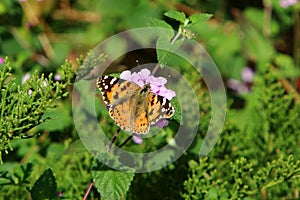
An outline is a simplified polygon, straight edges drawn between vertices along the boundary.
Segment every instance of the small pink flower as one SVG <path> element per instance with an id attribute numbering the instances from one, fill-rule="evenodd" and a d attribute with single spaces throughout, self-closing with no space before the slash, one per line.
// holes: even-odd
<path id="1" fill-rule="evenodd" d="M 281 7 L 286 8 L 295 4 L 299 1 L 297 0 L 280 0 L 279 3 Z"/>
<path id="2" fill-rule="evenodd" d="M 30 96 L 33 92 L 30 88 L 28 91 L 28 95 Z"/>
<path id="3" fill-rule="evenodd" d="M 241 74 L 241 81 L 233 79 L 228 79 L 226 83 L 227 87 L 231 89 L 239 94 L 245 93 L 249 93 L 251 91 L 252 83 L 253 85 L 254 74 L 254 70 L 248 67 L 244 67 Z"/>
<path id="4" fill-rule="evenodd" d="M 0 64 L 3 64 L 4 62 L 4 58 L 0 57 Z"/>
<path id="5" fill-rule="evenodd" d="M 242 80 L 247 83 L 252 83 L 254 78 L 254 72 L 251 68 L 247 67 L 243 68 L 241 76 Z"/>
<path id="6" fill-rule="evenodd" d="M 64 196 L 63 195 L 62 192 L 57 192 L 57 196 L 60 197 Z"/>
<path id="7" fill-rule="evenodd" d="M 142 144 L 143 142 L 143 140 L 141 136 L 139 135 L 133 135 L 132 140 L 137 144 Z"/>
<path id="8" fill-rule="evenodd" d="M 161 119 L 157 122 L 156 123 L 155 125 L 159 127 L 160 128 L 162 128 L 168 125 L 168 123 L 169 123 L 167 119 Z"/>
<path id="9" fill-rule="evenodd" d="M 43 86 L 46 87 L 49 85 L 47 83 L 44 79 L 43 84 Z"/>
<path id="10" fill-rule="evenodd" d="M 54 80 L 59 81 L 62 79 L 61 75 L 59 74 L 55 74 L 54 76 Z"/>
<path id="11" fill-rule="evenodd" d="M 30 79 L 31 75 L 28 71 L 22 78 L 22 84 L 26 82 L 26 81 Z"/>

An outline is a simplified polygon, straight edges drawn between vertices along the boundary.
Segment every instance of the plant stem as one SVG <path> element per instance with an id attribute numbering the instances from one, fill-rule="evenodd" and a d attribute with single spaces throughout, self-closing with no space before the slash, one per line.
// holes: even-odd
<path id="1" fill-rule="evenodd" d="M 86 192 L 82 200 L 86 200 L 88 195 L 89 195 L 90 191 L 92 188 L 94 184 L 94 183 L 92 180 L 87 190 L 86 191 Z"/>
<path id="2" fill-rule="evenodd" d="M 264 20 L 263 33 L 265 37 L 269 38 L 271 33 L 271 25 L 272 9 L 272 5 L 270 0 L 265 0 L 263 1 L 264 7 Z"/>
<path id="3" fill-rule="evenodd" d="M 119 127 L 118 129 L 114 134 L 112 138 L 110 143 L 106 149 L 106 152 L 109 152 L 112 146 L 112 145 L 115 141 L 121 129 Z"/>

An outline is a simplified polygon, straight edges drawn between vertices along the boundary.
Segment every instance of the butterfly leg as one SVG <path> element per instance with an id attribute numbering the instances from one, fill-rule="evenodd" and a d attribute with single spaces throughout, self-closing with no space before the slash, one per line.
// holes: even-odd
<path id="1" fill-rule="evenodd" d="M 116 132 L 114 134 L 112 138 L 110 143 L 106 149 L 106 152 L 109 152 L 112 146 L 112 145 L 115 141 L 121 129 L 119 127 Z"/>

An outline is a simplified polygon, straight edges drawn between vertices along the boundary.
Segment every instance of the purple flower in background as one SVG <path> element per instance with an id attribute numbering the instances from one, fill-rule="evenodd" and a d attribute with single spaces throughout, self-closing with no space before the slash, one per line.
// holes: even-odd
<path id="1" fill-rule="evenodd" d="M 286 8 L 293 5 L 299 1 L 297 0 L 279 0 L 279 3 L 281 7 Z"/>
<path id="2" fill-rule="evenodd" d="M 143 87 L 145 84 L 150 83 L 151 88 L 150 91 L 156 94 L 164 97 L 170 100 L 177 95 L 176 94 L 174 91 L 173 91 L 166 88 L 165 85 L 167 82 L 167 80 L 165 78 L 161 77 L 153 77 L 148 69 L 142 69 L 141 71 L 137 73 L 135 72 L 131 73 L 131 72 L 127 70 L 122 72 L 119 77 L 125 80 L 131 81 L 137 84 L 141 87 Z"/>
<path id="3" fill-rule="evenodd" d="M 141 136 L 139 135 L 133 135 L 132 140 L 137 144 L 142 144 L 143 140 Z"/>
<path id="4" fill-rule="evenodd" d="M 59 74 L 55 74 L 54 79 L 54 80 L 59 81 L 62 79 L 61 75 Z"/>
<path id="5" fill-rule="evenodd" d="M 4 58 L 0 57 L 0 64 L 3 64 L 4 62 Z"/>
<path id="6" fill-rule="evenodd" d="M 248 83 L 252 83 L 253 81 L 254 76 L 254 72 L 253 69 L 249 68 L 250 67 L 247 67 L 243 68 L 241 76 L 243 82 Z"/>
<path id="7" fill-rule="evenodd" d="M 57 192 L 57 196 L 60 197 L 64 196 L 63 195 L 62 192 Z"/>
<path id="8" fill-rule="evenodd" d="M 159 127 L 160 128 L 162 128 L 168 125 L 169 121 L 168 123 L 168 120 L 164 119 L 159 119 L 161 120 L 157 121 L 155 125 Z"/>
<path id="9" fill-rule="evenodd" d="M 247 93 L 251 91 L 251 89 L 253 82 L 254 77 L 254 73 L 253 69 L 252 69 L 248 67 L 244 67 L 241 74 L 241 81 L 233 79 L 228 79 L 226 83 L 227 87 L 240 94 L 243 93 Z"/>

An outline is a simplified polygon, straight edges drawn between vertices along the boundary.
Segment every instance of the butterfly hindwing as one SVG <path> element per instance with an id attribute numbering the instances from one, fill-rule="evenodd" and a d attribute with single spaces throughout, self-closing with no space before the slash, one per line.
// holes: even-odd
<path id="1" fill-rule="evenodd" d="M 148 120 L 150 124 L 154 124 L 160 119 L 164 118 L 168 118 L 172 117 L 174 113 L 174 109 L 169 100 L 161 96 L 155 94 L 151 92 L 149 92 L 148 97 Z"/>
<path id="2" fill-rule="evenodd" d="M 129 101 L 125 100 L 123 101 L 122 101 L 117 104 L 113 104 L 109 109 L 109 113 L 111 117 L 115 122 L 122 130 L 131 131 L 131 125 L 130 127 L 131 122 L 130 113 L 128 112 L 129 108 Z"/>

